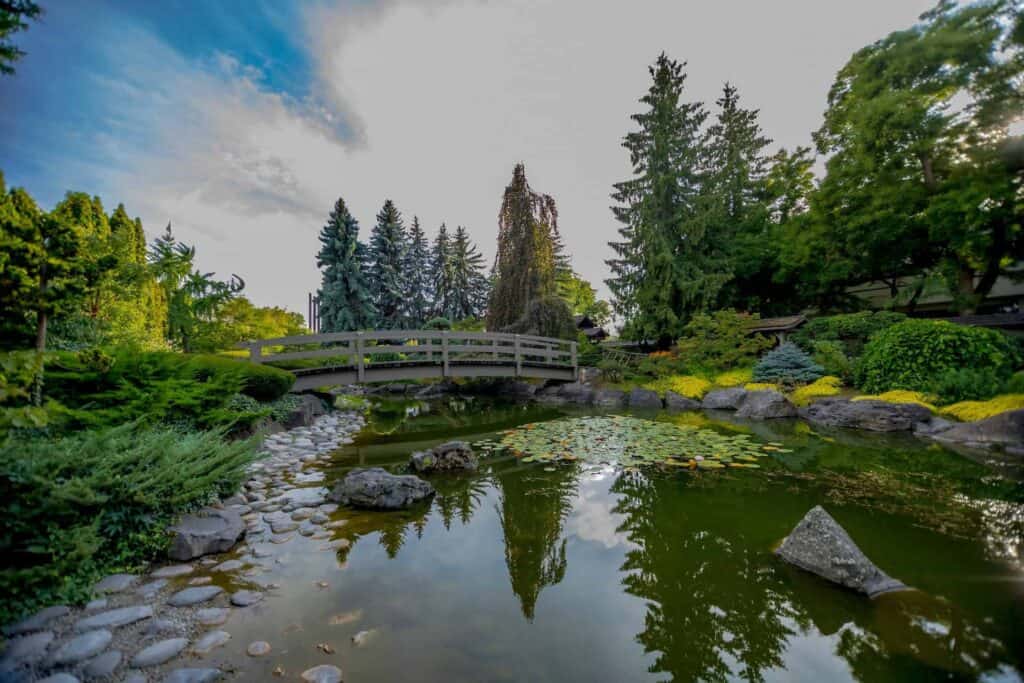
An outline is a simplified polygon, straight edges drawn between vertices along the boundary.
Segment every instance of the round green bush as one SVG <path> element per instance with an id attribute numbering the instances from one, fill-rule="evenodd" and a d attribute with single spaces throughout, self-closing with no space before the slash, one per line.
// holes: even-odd
<path id="1" fill-rule="evenodd" d="M 263 402 L 272 401 L 282 396 L 290 390 L 295 380 L 294 375 L 288 371 L 266 365 L 252 363 L 248 361 L 209 355 L 197 355 L 189 357 L 189 363 L 197 379 L 204 380 L 217 376 L 228 376 L 237 374 L 242 380 L 241 393 Z"/>
<path id="2" fill-rule="evenodd" d="M 964 368 L 979 370 L 990 369 L 1000 378 L 1007 378 L 1021 362 L 1017 347 L 1006 335 L 990 329 L 957 325 L 947 321 L 921 320 L 908 320 L 875 333 L 866 345 L 857 370 L 857 378 L 860 388 L 870 393 L 899 389 L 925 392 L 932 388 L 937 378 L 947 375 L 949 371 Z"/>

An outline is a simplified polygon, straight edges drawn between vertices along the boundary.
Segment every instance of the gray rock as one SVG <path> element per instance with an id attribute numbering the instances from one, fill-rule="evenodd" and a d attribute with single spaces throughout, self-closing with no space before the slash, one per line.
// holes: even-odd
<path id="1" fill-rule="evenodd" d="M 184 607 L 198 604 L 209 601 L 224 591 L 219 586 L 198 586 L 184 589 L 174 594 L 168 599 L 167 604 L 176 607 Z"/>
<path id="2" fill-rule="evenodd" d="M 123 682 L 124 683 L 148 683 L 148 679 L 144 673 L 138 672 L 128 672 Z"/>
<path id="3" fill-rule="evenodd" d="M 84 667 L 83 672 L 87 679 L 100 679 L 110 677 L 122 661 L 123 656 L 121 651 L 117 650 L 110 650 L 90 660 Z"/>
<path id="4" fill-rule="evenodd" d="M 673 391 L 669 390 L 665 392 L 665 405 L 668 410 L 674 412 L 693 411 L 702 409 L 702 404 L 698 401 L 681 395 Z"/>
<path id="5" fill-rule="evenodd" d="M 245 607 L 253 605 L 262 600 L 264 594 L 258 591 L 246 590 L 239 590 L 232 594 L 230 598 L 231 604 L 240 607 Z"/>
<path id="6" fill-rule="evenodd" d="M 290 520 L 271 523 L 271 531 L 275 534 L 282 534 L 294 531 L 299 528 L 299 523 Z"/>
<path id="7" fill-rule="evenodd" d="M 644 409 L 661 409 L 663 405 L 662 401 L 656 391 L 640 388 L 633 388 L 629 395 L 629 405 L 631 408 Z"/>
<path id="8" fill-rule="evenodd" d="M 263 656 L 270 653 L 271 649 L 270 644 L 265 641 L 254 641 L 247 646 L 247 654 L 254 657 Z"/>
<path id="9" fill-rule="evenodd" d="M 797 408 L 782 394 L 773 390 L 749 391 L 737 411 L 737 417 L 762 420 L 767 419 L 788 418 L 797 416 Z"/>
<path id="10" fill-rule="evenodd" d="M 300 397 L 300 404 L 290 412 L 283 422 L 283 426 L 287 429 L 291 429 L 312 424 L 318 416 L 325 414 L 326 412 L 323 402 L 316 396 L 309 394 L 302 394 Z"/>
<path id="11" fill-rule="evenodd" d="M 80 632 L 87 631 L 98 628 L 109 628 L 127 625 L 153 616 L 153 609 L 147 605 L 137 605 L 109 610 L 92 615 L 76 622 L 75 629 Z"/>
<path id="12" fill-rule="evenodd" d="M 152 636 L 172 632 L 176 632 L 180 633 L 181 627 L 178 623 L 169 619 L 161 618 L 156 618 L 149 622 L 146 627 L 145 632 L 146 636 Z"/>
<path id="13" fill-rule="evenodd" d="M 192 651 L 198 654 L 205 654 L 210 652 L 216 648 L 222 646 L 228 642 L 231 637 L 228 632 L 221 630 L 216 630 L 207 633 L 198 640 L 192 647 Z"/>
<path id="14" fill-rule="evenodd" d="M 433 495 L 436 491 L 429 483 L 413 475 L 392 475 L 381 468 L 354 469 L 336 487 L 331 495 L 332 499 L 342 504 L 363 508 L 389 510 L 404 509 Z"/>
<path id="15" fill-rule="evenodd" d="M 183 564 L 179 564 L 177 565 L 171 565 L 162 567 L 152 572 L 151 575 L 154 578 L 172 578 L 191 574 L 194 570 L 193 565 Z"/>
<path id="16" fill-rule="evenodd" d="M 596 389 L 594 393 L 593 400 L 594 405 L 605 407 L 620 407 L 625 406 L 627 399 L 625 392 L 618 389 L 612 389 L 605 388 L 601 389 Z"/>
<path id="17" fill-rule="evenodd" d="M 92 612 L 98 610 L 106 608 L 109 602 L 107 598 L 99 598 L 88 602 L 83 609 L 88 612 Z"/>
<path id="18" fill-rule="evenodd" d="M 138 587 L 135 592 L 139 595 L 145 597 L 152 597 L 168 584 L 168 579 L 156 579 L 156 580 L 146 583 Z"/>
<path id="19" fill-rule="evenodd" d="M 221 670 L 213 668 L 181 668 L 169 672 L 163 679 L 163 683 L 212 683 L 221 679 L 222 675 Z"/>
<path id="20" fill-rule="evenodd" d="M 932 420 L 931 412 L 925 407 L 914 404 L 897 404 L 874 400 L 866 400 L 854 401 L 836 398 L 825 398 L 799 410 L 800 416 L 813 423 L 827 426 L 859 429 L 882 432 L 911 431 L 916 423 Z"/>
<path id="21" fill-rule="evenodd" d="M 973 422 L 957 423 L 947 430 L 934 434 L 932 438 L 944 442 L 987 448 L 996 447 L 1003 447 L 1012 452 L 1024 446 L 1024 410 L 1016 410 L 1002 413 L 989 418 Z"/>
<path id="22" fill-rule="evenodd" d="M 208 626 L 220 625 L 226 622 L 230 614 L 230 608 L 203 608 L 196 611 L 196 618 L 200 624 Z"/>
<path id="23" fill-rule="evenodd" d="M 51 621 L 64 616 L 70 612 L 70 608 L 63 605 L 58 605 L 45 608 L 31 616 L 4 629 L 4 633 L 8 635 L 13 635 L 41 630 L 45 628 Z"/>
<path id="24" fill-rule="evenodd" d="M 55 638 L 53 631 L 43 631 L 9 641 L 0 661 L 0 671 L 9 671 L 25 663 L 30 663 L 41 659 Z"/>
<path id="25" fill-rule="evenodd" d="M 106 577 L 97 583 L 93 589 L 95 593 L 118 593 L 126 590 L 135 583 L 138 577 L 130 574 L 115 574 Z"/>
<path id="26" fill-rule="evenodd" d="M 520 400 L 526 400 L 534 398 L 541 389 L 541 385 L 518 380 L 506 380 L 497 382 L 494 386 L 494 391 L 497 395 Z"/>
<path id="27" fill-rule="evenodd" d="M 418 473 L 426 473 L 440 471 L 475 471 L 478 466 L 478 460 L 469 444 L 461 441 L 451 441 L 439 445 L 428 451 L 416 452 L 411 455 L 410 462 L 411 469 Z"/>
<path id="28" fill-rule="evenodd" d="M 738 410 L 748 394 L 747 390 L 741 387 L 733 387 L 731 388 L 717 389 L 708 392 L 703 398 L 702 403 L 702 408 L 710 410 Z"/>
<path id="29" fill-rule="evenodd" d="M 459 387 L 449 380 L 445 380 L 440 382 L 434 383 L 421 388 L 413 394 L 415 398 L 422 399 L 433 398 L 453 393 L 457 393 Z"/>
<path id="30" fill-rule="evenodd" d="M 132 666 L 138 668 L 145 668 L 162 664 L 170 660 L 179 654 L 188 644 L 187 638 L 174 638 L 157 642 L 143 649 L 134 656 L 131 662 Z"/>
<path id="31" fill-rule="evenodd" d="M 938 417 L 933 416 L 930 420 L 919 422 L 914 424 L 913 429 L 914 434 L 921 436 L 933 436 L 946 431 L 954 427 L 957 423 Z"/>
<path id="32" fill-rule="evenodd" d="M 236 571 L 244 567 L 245 563 L 236 559 L 228 560 L 217 565 L 212 568 L 211 571 L 218 572 L 229 572 Z"/>
<path id="33" fill-rule="evenodd" d="M 169 553 L 172 559 L 183 561 L 213 553 L 221 553 L 230 550 L 246 533 L 245 523 L 236 511 L 207 508 L 194 515 L 185 515 L 171 530 L 174 535 Z"/>
<path id="34" fill-rule="evenodd" d="M 306 487 L 304 488 L 297 488 L 283 493 L 274 499 L 274 502 L 282 506 L 289 506 L 293 509 L 305 507 L 315 507 L 327 501 L 329 491 L 322 487 Z"/>
<path id="35" fill-rule="evenodd" d="M 841 526 L 820 506 L 815 506 L 804 517 L 776 550 L 776 554 L 789 563 L 831 581 L 873 597 L 883 593 L 908 589 L 905 585 L 884 573 L 867 558 Z"/>
<path id="36" fill-rule="evenodd" d="M 584 405 L 589 404 L 593 401 L 594 389 L 588 385 L 577 382 L 562 384 L 555 384 L 545 387 L 537 392 L 535 396 L 539 401 L 553 403 L 570 403 Z"/>
<path id="37" fill-rule="evenodd" d="M 311 683 L 341 683 L 342 679 L 342 672 L 338 667 L 331 665 L 321 665 L 306 670 L 301 675 L 302 679 Z"/>
<path id="38" fill-rule="evenodd" d="M 52 660 L 54 664 L 73 664 L 92 657 L 101 652 L 109 645 L 113 637 L 112 633 L 108 630 L 101 629 L 84 633 L 64 643 L 54 654 Z"/>
<path id="39" fill-rule="evenodd" d="M 80 679 L 70 674 L 64 672 L 60 672 L 51 675 L 43 679 L 41 679 L 36 683 L 80 683 Z"/>

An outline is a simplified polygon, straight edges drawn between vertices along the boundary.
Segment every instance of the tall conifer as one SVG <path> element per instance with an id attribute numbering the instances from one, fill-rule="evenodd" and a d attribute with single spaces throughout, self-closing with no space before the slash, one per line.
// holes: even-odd
<path id="1" fill-rule="evenodd" d="M 317 257 L 317 265 L 322 271 L 322 282 L 318 294 L 320 303 L 321 331 L 326 332 L 349 331 L 370 328 L 374 323 L 375 313 L 367 286 L 362 263 L 364 249 L 358 241 L 358 223 L 348 210 L 343 199 L 339 197 L 319 235 L 321 247 Z"/>
<path id="2" fill-rule="evenodd" d="M 458 226 L 451 244 L 451 251 L 452 307 L 452 321 L 481 316 L 486 309 L 488 292 L 488 284 L 482 257 L 470 240 L 464 227 Z"/>
<path id="3" fill-rule="evenodd" d="M 433 287 L 430 276 L 431 256 L 429 243 L 418 221 L 418 217 L 414 216 L 408 235 L 405 263 L 404 269 L 407 281 L 406 308 L 406 318 L 410 328 L 419 328 L 431 317 L 430 310 Z"/>
<path id="4" fill-rule="evenodd" d="M 401 215 L 391 200 L 387 200 L 377 215 L 377 221 L 372 233 L 369 248 L 369 289 L 378 314 L 377 324 L 384 329 L 395 329 L 407 326 L 405 299 L 407 292 L 407 279 L 404 267 L 406 255 L 406 235 Z"/>
<path id="5" fill-rule="evenodd" d="M 451 243 L 446 226 L 443 222 L 436 236 L 431 251 L 430 277 L 433 289 L 432 304 L 433 315 L 451 320 L 454 306 L 453 301 L 454 296 L 451 263 Z"/>

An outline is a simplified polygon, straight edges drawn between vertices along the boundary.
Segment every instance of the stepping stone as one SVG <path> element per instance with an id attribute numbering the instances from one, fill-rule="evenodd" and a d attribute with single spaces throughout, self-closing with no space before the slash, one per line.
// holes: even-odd
<path id="1" fill-rule="evenodd" d="M 235 571 L 244 567 L 245 563 L 239 560 L 233 559 L 224 562 L 213 567 L 211 571 L 220 572 L 228 572 Z"/>
<path id="2" fill-rule="evenodd" d="M 157 579 L 157 580 L 144 584 L 136 589 L 135 593 L 143 597 L 152 597 L 168 584 L 168 579 Z"/>
<path id="3" fill-rule="evenodd" d="M 80 683 L 80 679 L 68 673 L 60 672 L 39 680 L 37 683 Z"/>
<path id="4" fill-rule="evenodd" d="M 106 577 L 97 583 L 92 590 L 96 593 L 117 593 L 122 592 L 127 589 L 135 583 L 138 577 L 130 574 L 115 574 Z"/>
<path id="5" fill-rule="evenodd" d="M 157 618 L 150 622 L 145 630 L 146 635 L 151 636 L 174 631 L 176 632 L 180 630 L 180 625 L 177 623 L 169 619 Z"/>
<path id="6" fill-rule="evenodd" d="M 185 589 L 174 594 L 166 603 L 175 607 L 184 607 L 198 604 L 209 601 L 224 591 L 218 586 L 199 586 Z"/>
<path id="7" fill-rule="evenodd" d="M 265 641 L 256 641 L 248 645 L 247 650 L 247 654 L 254 657 L 264 656 L 270 652 L 271 648 L 270 644 Z"/>
<path id="8" fill-rule="evenodd" d="M 212 683 L 219 680 L 222 676 L 222 672 L 218 669 L 206 668 L 184 668 L 174 670 L 167 674 L 163 679 L 163 683 Z"/>
<path id="9" fill-rule="evenodd" d="M 79 662 L 89 658 L 103 651 L 110 643 L 113 637 L 109 630 L 93 630 L 78 636 L 68 641 L 57 650 L 52 659 L 54 664 L 70 664 Z"/>
<path id="10" fill-rule="evenodd" d="M 149 605 L 140 605 L 105 611 L 80 620 L 75 625 L 75 630 L 81 632 L 99 628 L 119 627 L 152 617 L 154 612 Z"/>
<path id="11" fill-rule="evenodd" d="M 46 608 L 27 618 L 15 624 L 4 629 L 4 633 L 8 635 L 13 635 L 42 630 L 51 621 L 69 614 L 70 608 L 63 605 L 59 605 Z"/>
<path id="12" fill-rule="evenodd" d="M 271 536 L 270 542 L 274 544 L 282 544 L 287 542 L 291 540 L 294 535 L 289 533 L 289 534 Z"/>
<path id="13" fill-rule="evenodd" d="M 231 637 L 228 632 L 221 630 L 215 630 L 206 634 L 195 643 L 192 648 L 193 652 L 199 654 L 205 654 L 210 652 L 214 649 L 227 643 Z"/>
<path id="14" fill-rule="evenodd" d="M 212 626 L 224 624 L 230 615 L 230 609 L 226 608 L 203 608 L 196 611 L 196 617 L 200 624 L 207 626 Z"/>
<path id="15" fill-rule="evenodd" d="M 317 512 L 309 518 L 311 522 L 318 524 L 323 524 L 329 521 L 329 516 L 322 512 Z"/>
<path id="16" fill-rule="evenodd" d="M 342 672 L 338 667 L 331 665 L 321 665 L 306 670 L 301 674 L 302 679 L 311 683 L 341 683 L 342 679 Z"/>
<path id="17" fill-rule="evenodd" d="M 99 598 L 101 599 L 96 599 L 89 602 L 84 606 L 84 611 L 94 611 L 106 608 L 109 602 L 106 598 Z"/>
<path id="18" fill-rule="evenodd" d="M 177 565 L 171 565 L 160 568 L 151 573 L 152 578 L 170 578 L 182 576 L 192 573 L 194 569 L 191 565 L 183 564 L 179 564 Z"/>
<path id="19" fill-rule="evenodd" d="M 212 583 L 212 577 L 206 576 L 201 576 L 191 579 L 188 583 L 188 585 L 193 586 L 201 586 L 206 585 Z"/>
<path id="20" fill-rule="evenodd" d="M 175 638 L 161 641 L 149 646 L 145 648 L 135 655 L 131 662 L 133 667 L 144 668 L 165 663 L 176 656 L 187 646 L 189 641 L 185 638 Z"/>
<path id="21" fill-rule="evenodd" d="M 8 642 L 7 647 L 0 662 L 0 670 L 10 670 L 26 662 L 32 662 L 41 658 L 49 647 L 55 637 L 53 631 L 43 631 L 13 640 Z"/>
<path id="22" fill-rule="evenodd" d="M 122 683 L 148 683 L 148 679 L 145 674 L 138 672 L 134 672 L 128 674 Z"/>
<path id="23" fill-rule="evenodd" d="M 261 546 L 253 546 L 252 551 L 253 557 L 259 559 L 269 557 L 273 555 L 273 551 L 268 548 Z"/>
<path id="24" fill-rule="evenodd" d="M 121 662 L 123 656 L 121 652 L 117 650 L 112 650 L 99 655 L 88 662 L 84 667 L 83 672 L 87 679 L 107 678 L 112 675 Z"/>
<path id="25" fill-rule="evenodd" d="M 315 510 L 311 508 L 300 508 L 291 513 L 291 519 L 294 521 L 302 521 L 311 518 L 315 514 Z"/>
<path id="26" fill-rule="evenodd" d="M 257 603 L 263 598 L 263 594 L 257 591 L 245 590 L 239 590 L 231 595 L 230 601 L 234 605 L 240 607 L 246 607 Z"/>
<path id="27" fill-rule="evenodd" d="M 294 531 L 299 528 L 299 524 L 295 522 L 290 521 L 288 522 L 271 523 L 271 531 L 275 534 L 282 534 Z"/>

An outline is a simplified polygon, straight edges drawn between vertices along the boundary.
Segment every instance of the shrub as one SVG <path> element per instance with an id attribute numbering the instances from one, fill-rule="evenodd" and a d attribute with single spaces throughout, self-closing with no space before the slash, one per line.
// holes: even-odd
<path id="1" fill-rule="evenodd" d="M 424 329 L 431 330 L 449 330 L 453 327 L 451 323 L 446 317 L 436 317 L 427 321 L 424 325 Z"/>
<path id="2" fill-rule="evenodd" d="M 756 382 L 776 382 L 788 385 L 814 381 L 824 374 L 823 368 L 815 363 L 812 359 L 795 344 L 791 342 L 786 342 L 765 354 L 754 367 L 753 377 Z"/>
<path id="3" fill-rule="evenodd" d="M 1024 409 L 1024 394 L 1006 394 L 984 401 L 965 401 L 941 408 L 940 413 L 963 421 L 975 421 L 988 418 L 1007 411 Z"/>
<path id="4" fill-rule="evenodd" d="M 609 382 L 614 383 L 621 382 L 628 368 L 622 363 L 618 361 L 609 359 L 605 359 L 598 362 L 597 366 L 602 372 L 603 378 Z"/>
<path id="5" fill-rule="evenodd" d="M 781 386 L 775 383 L 763 382 L 751 382 L 744 385 L 744 389 L 748 391 L 765 391 L 769 390 L 774 391 L 781 391 Z"/>
<path id="6" fill-rule="evenodd" d="M 1010 394 L 1024 394 L 1024 371 L 1018 371 L 1013 374 L 1006 382 L 1003 388 L 1003 392 Z"/>
<path id="7" fill-rule="evenodd" d="M 753 372 L 752 368 L 744 368 L 727 371 L 719 374 L 715 376 L 713 382 L 715 386 L 722 387 L 734 387 L 743 385 L 751 381 Z"/>
<path id="8" fill-rule="evenodd" d="M 855 358 L 861 354 L 865 345 L 873 334 L 905 320 L 906 316 L 901 313 L 886 311 L 870 312 L 862 312 L 814 318 L 793 333 L 792 340 L 807 350 L 813 349 L 815 341 L 827 341 L 839 343 L 846 357 Z"/>
<path id="9" fill-rule="evenodd" d="M 712 387 L 712 383 L 702 377 L 678 375 L 677 376 L 667 377 L 645 383 L 643 387 L 657 392 L 662 395 L 667 391 L 672 391 L 685 397 L 697 400 L 701 399 Z"/>
<path id="10" fill-rule="evenodd" d="M 602 353 L 598 344 L 591 342 L 584 334 L 580 333 L 577 336 L 577 361 L 580 366 L 587 367 L 597 367 L 602 358 Z"/>
<path id="11" fill-rule="evenodd" d="M 898 404 L 914 404 L 922 406 L 934 411 L 936 410 L 934 403 L 934 397 L 924 393 L 904 390 L 893 390 L 875 395 L 862 395 L 854 397 L 852 400 L 856 401 L 867 400 L 876 400 Z"/>
<path id="12" fill-rule="evenodd" d="M 934 378 L 928 392 L 937 396 L 940 403 L 949 404 L 964 401 L 973 401 L 987 399 L 998 394 L 1006 382 L 991 368 L 949 368 L 944 371 Z"/>
<path id="13" fill-rule="evenodd" d="M 965 367 L 977 370 L 991 370 L 1000 378 L 1007 378 L 1019 363 L 1017 346 L 1002 333 L 989 329 L 957 325 L 946 321 L 908 320 L 876 333 L 866 346 L 857 370 L 858 384 L 866 391 L 874 393 L 895 389 L 918 391 L 928 391 L 935 380 L 949 370 Z"/>
<path id="14" fill-rule="evenodd" d="M 772 341 L 759 334 L 749 334 L 750 326 L 759 318 L 755 315 L 740 314 L 730 309 L 717 311 L 710 315 L 700 314 L 694 316 L 684 329 L 684 337 L 677 342 L 677 355 L 689 372 L 702 367 L 719 370 L 748 365 L 763 351 L 772 345 Z"/>
<path id="15" fill-rule="evenodd" d="M 165 427 L 153 429 L 131 424 L 109 429 L 87 432 L 60 439 L 23 439 L 0 444 L 0 487 L 4 532 L 0 537 L 0 553 L 5 558 L 0 574 L 0 622 L 6 623 L 24 612 L 48 604 L 88 599 L 93 582 L 106 573 L 135 569 L 164 550 L 168 539 L 164 529 L 176 514 L 237 490 L 254 450 L 252 441 L 225 442 L 221 431 L 191 432 Z"/>
<path id="16" fill-rule="evenodd" d="M 847 382 L 852 382 L 855 374 L 855 363 L 847 356 L 842 343 L 835 341 L 814 341 L 812 359 L 818 364 L 830 375 L 836 376 Z"/>
<path id="17" fill-rule="evenodd" d="M 23 429 L 42 428 L 49 422 L 51 415 L 50 407 L 31 406 L 31 388 L 41 368 L 42 357 L 34 351 L 19 351 L 0 354 L 0 437 L 4 436 L 9 429 Z"/>
<path id="18" fill-rule="evenodd" d="M 657 378 L 665 377 L 676 375 L 685 374 L 689 366 L 678 357 L 675 353 L 666 351 L 650 353 L 646 358 L 638 363 L 637 370 L 642 374 L 648 375 Z"/>
<path id="19" fill-rule="evenodd" d="M 241 392 L 259 401 L 272 401 L 279 398 L 288 392 L 294 383 L 294 375 L 280 368 L 212 355 L 185 356 L 189 366 L 197 379 L 204 382 L 217 375 L 239 375 L 242 381 Z"/>
<path id="20" fill-rule="evenodd" d="M 795 389 L 790 396 L 790 400 L 797 406 L 803 406 L 807 405 L 817 398 L 832 396 L 839 394 L 841 389 L 842 383 L 839 377 L 831 375 L 826 375 L 812 383 Z"/>
<path id="21" fill-rule="evenodd" d="M 571 308 L 565 300 L 556 296 L 551 296 L 531 301 L 528 305 L 525 314 L 505 331 L 515 333 L 574 340 L 577 336 L 577 330 Z"/>

